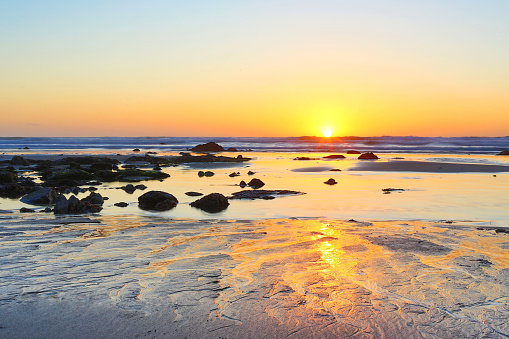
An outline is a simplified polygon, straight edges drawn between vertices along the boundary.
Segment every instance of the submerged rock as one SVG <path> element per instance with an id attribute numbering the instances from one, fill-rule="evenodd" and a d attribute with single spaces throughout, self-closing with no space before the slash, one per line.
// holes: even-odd
<path id="1" fill-rule="evenodd" d="M 178 203 L 178 199 L 169 193 L 161 191 L 150 191 L 145 193 L 138 198 L 139 206 L 140 209 L 149 210 L 153 210 L 162 211 L 171 209 L 175 207 Z"/>
<path id="2" fill-rule="evenodd" d="M 119 203 L 115 203 L 114 206 L 121 207 L 123 208 L 128 206 L 128 203 L 124 202 L 117 202 Z"/>
<path id="3" fill-rule="evenodd" d="M 228 199 L 223 195 L 219 193 L 213 193 L 205 196 L 191 203 L 190 206 L 195 207 L 210 213 L 216 213 L 226 209 L 229 205 Z"/>
<path id="4" fill-rule="evenodd" d="M 184 193 L 188 196 L 202 196 L 203 194 L 204 193 L 189 191 L 191 192 L 186 192 Z"/>
<path id="5" fill-rule="evenodd" d="M 293 195 L 301 195 L 306 193 L 296 191 L 286 190 L 247 190 L 232 193 L 232 196 L 228 199 L 253 199 L 251 200 L 258 199 L 264 199 L 268 200 L 278 196 Z"/>
<path id="6" fill-rule="evenodd" d="M 371 152 L 367 152 L 362 154 L 358 157 L 358 159 L 363 160 L 375 160 L 380 158 L 373 153 Z"/>

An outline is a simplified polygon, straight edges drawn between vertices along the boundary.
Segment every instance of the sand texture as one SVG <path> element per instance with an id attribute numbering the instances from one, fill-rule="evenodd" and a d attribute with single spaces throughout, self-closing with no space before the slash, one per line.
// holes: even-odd
<path id="1" fill-rule="evenodd" d="M 56 217 L 40 214 L 5 214 L 0 216 L 0 255 L 2 259 L 0 279 L 0 338 L 11 338 L 287 338 L 503 338 L 509 336 L 509 238 L 509 234 L 468 222 L 366 222 L 310 219 L 234 220 L 172 220 L 154 217 L 118 216 Z"/>

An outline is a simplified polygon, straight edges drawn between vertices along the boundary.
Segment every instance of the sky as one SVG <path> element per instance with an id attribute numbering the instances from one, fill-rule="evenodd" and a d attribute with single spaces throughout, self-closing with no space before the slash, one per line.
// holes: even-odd
<path id="1" fill-rule="evenodd" d="M 419 136 L 507 136 L 509 132 L 509 0 L 414 0 L 396 1 L 392 0 L 236 1 L 8 1 L 0 0 L 0 136 L 286 136 L 319 135 L 328 128 L 334 136 L 414 135 Z"/>

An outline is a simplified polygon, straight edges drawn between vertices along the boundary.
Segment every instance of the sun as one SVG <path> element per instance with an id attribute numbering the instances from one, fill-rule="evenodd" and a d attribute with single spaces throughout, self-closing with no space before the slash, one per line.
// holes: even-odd
<path id="1" fill-rule="evenodd" d="M 324 129 L 322 132 L 323 136 L 327 138 L 330 137 L 331 137 L 332 133 L 333 132 L 329 129 Z"/>

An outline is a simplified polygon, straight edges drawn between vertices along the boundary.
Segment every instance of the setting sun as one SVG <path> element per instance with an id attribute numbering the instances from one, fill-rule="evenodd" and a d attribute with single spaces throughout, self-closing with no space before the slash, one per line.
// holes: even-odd
<path id="1" fill-rule="evenodd" d="M 329 137 L 332 135 L 332 131 L 329 129 L 325 129 L 325 131 L 324 129 L 322 133 L 323 135 L 323 136 L 328 138 Z"/>

